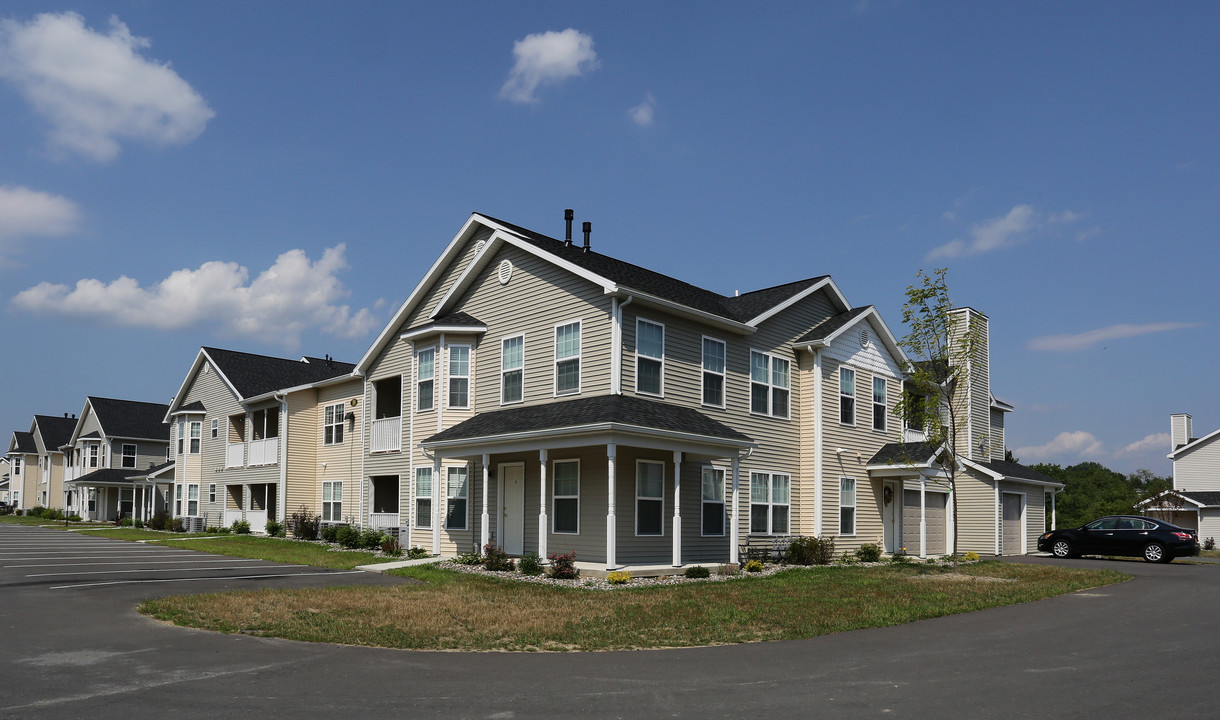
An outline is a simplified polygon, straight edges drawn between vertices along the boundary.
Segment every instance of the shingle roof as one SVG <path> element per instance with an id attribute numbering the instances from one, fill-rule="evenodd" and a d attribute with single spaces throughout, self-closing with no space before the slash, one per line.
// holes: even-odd
<path id="1" fill-rule="evenodd" d="M 202 401 L 197 400 L 190 403 L 184 404 L 178 408 L 178 412 L 206 412 L 206 408 Z"/>
<path id="2" fill-rule="evenodd" d="M 592 250 L 586 252 L 578 242 L 568 247 L 564 242 L 484 214 L 488 218 L 512 230 L 532 245 L 627 288 L 637 290 L 705 312 L 739 322 L 746 322 L 827 277 L 825 275 L 749 292 L 738 296 L 725 296 L 643 267 L 607 256 Z"/>
<path id="3" fill-rule="evenodd" d="M 163 421 L 168 411 L 168 404 L 153 403 L 89 396 L 88 401 L 99 423 L 109 437 L 117 437 L 147 439 L 168 441 L 170 436 L 170 426 Z"/>
<path id="4" fill-rule="evenodd" d="M 446 327 L 464 327 L 481 328 L 486 327 L 484 323 L 464 312 L 455 312 L 436 318 L 425 323 L 408 329 L 408 332 L 422 330 L 433 326 Z"/>
<path id="5" fill-rule="evenodd" d="M 1180 495 L 1205 506 L 1220 506 L 1220 492 L 1204 492 L 1182 491 L 1173 491 Z"/>
<path id="6" fill-rule="evenodd" d="M 20 453 L 37 454 L 37 447 L 33 434 L 29 432 L 19 431 L 14 431 L 15 447 L 15 451 Z"/>
<path id="7" fill-rule="evenodd" d="M 629 396 L 615 395 L 602 395 L 483 413 L 427 438 L 424 443 L 460 440 L 514 433 L 569 428 L 607 423 L 614 423 L 749 442 L 749 437 L 693 409 Z"/>
<path id="8" fill-rule="evenodd" d="M 208 347 L 202 348 L 234 386 L 243 399 L 254 397 L 278 390 L 314 383 L 351 373 L 356 365 L 332 360 L 314 358 L 307 362 Z"/>
<path id="9" fill-rule="evenodd" d="M 858 307 L 828 318 L 824 320 L 799 339 L 795 343 L 802 344 L 823 340 L 872 308 L 872 305 Z"/>
<path id="10" fill-rule="evenodd" d="M 882 446 L 872 458 L 868 461 L 867 465 L 893 464 L 898 465 L 913 463 L 922 464 L 938 452 L 938 446 L 934 444 L 925 442 L 913 442 L 911 443 L 889 443 Z"/>
<path id="11" fill-rule="evenodd" d="M 976 463 L 993 471 L 1009 477 L 1040 482 L 1062 484 L 1053 478 L 1035 470 L 1015 462 L 1007 461 L 989 461 Z"/>
<path id="12" fill-rule="evenodd" d="M 35 415 L 34 419 L 37 424 L 38 430 L 42 437 L 44 447 L 56 451 L 69 441 L 77 423 L 77 419 L 57 416 Z"/>
<path id="13" fill-rule="evenodd" d="M 119 483 L 132 482 L 133 477 L 145 475 L 148 472 L 135 469 L 103 468 L 92 472 L 82 476 L 71 482 L 87 485 L 91 483 Z"/>
<path id="14" fill-rule="evenodd" d="M 174 465 L 175 461 L 172 460 L 164 462 L 146 468 L 137 475 L 132 477 L 143 477 L 152 475 Z"/>

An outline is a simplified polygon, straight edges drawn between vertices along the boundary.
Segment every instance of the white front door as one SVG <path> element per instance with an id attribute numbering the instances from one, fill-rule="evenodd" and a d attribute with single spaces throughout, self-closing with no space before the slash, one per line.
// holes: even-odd
<path id="1" fill-rule="evenodd" d="M 499 466 L 499 474 L 502 486 L 501 499 L 501 512 L 499 533 L 502 547 L 507 554 L 520 556 L 524 550 L 525 486 L 524 464 L 504 464 Z"/>
<path id="2" fill-rule="evenodd" d="M 901 530 L 899 526 L 900 513 L 895 510 L 901 503 L 901 490 L 896 483 L 886 482 L 883 486 L 883 525 L 884 551 L 892 554 L 897 546 L 896 538 L 901 537 Z"/>

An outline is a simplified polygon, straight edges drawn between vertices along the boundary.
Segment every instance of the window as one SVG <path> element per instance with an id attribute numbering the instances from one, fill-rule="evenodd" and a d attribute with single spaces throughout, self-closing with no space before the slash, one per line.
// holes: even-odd
<path id="1" fill-rule="evenodd" d="M 581 322 L 577 321 L 556 327 L 555 334 L 555 395 L 580 393 Z"/>
<path id="2" fill-rule="evenodd" d="M 842 367 L 840 371 L 840 423 L 847 425 L 855 425 L 855 374 L 853 369 Z"/>
<path id="3" fill-rule="evenodd" d="M 171 448 L 167 445 L 165 452 L 165 462 L 169 462 L 171 458 Z"/>
<path id="4" fill-rule="evenodd" d="M 434 402 L 435 348 L 421 349 L 417 354 L 417 407 L 419 411 L 433 410 Z"/>
<path id="5" fill-rule="evenodd" d="M 192 483 L 187 486 L 187 515 L 191 517 L 197 517 L 199 514 L 199 496 L 200 488 L 198 484 Z"/>
<path id="6" fill-rule="evenodd" d="M 502 340 L 501 371 L 501 404 L 515 403 L 523 401 L 523 373 L 524 355 L 523 350 L 524 336 L 520 335 Z"/>
<path id="7" fill-rule="evenodd" d="M 448 383 L 449 387 L 447 407 L 456 408 L 470 408 L 470 346 L 451 346 L 449 350 Z"/>
<path id="8" fill-rule="evenodd" d="M 14 456 L 12 459 L 12 475 L 17 476 L 21 475 L 23 458 L 19 456 Z"/>
<path id="9" fill-rule="evenodd" d="M 251 419 L 252 425 L 252 440 L 263 440 L 278 437 L 279 419 L 279 412 L 277 408 L 273 407 L 260 410 L 253 412 Z"/>
<path id="10" fill-rule="evenodd" d="M 176 435 L 177 441 L 177 454 L 182 455 L 184 452 L 184 442 L 186 430 L 185 424 L 185 420 L 180 419 L 178 422 Z"/>
<path id="11" fill-rule="evenodd" d="M 725 532 L 726 517 L 725 496 L 725 470 L 705 465 L 702 469 L 701 495 L 702 499 L 702 506 L 701 535 L 706 536 L 723 536 Z"/>
<path id="12" fill-rule="evenodd" d="M 790 361 L 785 359 L 751 350 L 751 412 L 787 418 L 789 414 L 790 371 Z"/>
<path id="13" fill-rule="evenodd" d="M 580 469 L 579 460 L 565 460 L 553 462 L 553 533 L 579 534 L 579 484 Z"/>
<path id="14" fill-rule="evenodd" d="M 663 517 L 664 503 L 663 499 L 664 473 L 664 463 L 640 460 L 637 464 L 636 507 L 636 535 L 663 535 Z"/>
<path id="15" fill-rule="evenodd" d="M 183 489 L 181 484 L 175 484 L 175 516 L 182 516 L 182 505 Z"/>
<path id="16" fill-rule="evenodd" d="M 751 473 L 751 507 L 750 532 L 756 534 L 787 534 L 789 530 L 790 478 L 786 474 Z"/>
<path id="17" fill-rule="evenodd" d="M 214 504 L 217 499 L 217 486 L 214 482 L 209 485 L 209 490 L 208 495 L 209 497 L 208 502 Z"/>
<path id="18" fill-rule="evenodd" d="M 88 466 L 91 468 L 97 468 L 99 463 L 99 444 L 90 444 L 88 447 Z"/>
<path id="19" fill-rule="evenodd" d="M 218 437 L 219 419 L 212 419 L 210 423 L 210 437 L 214 439 Z"/>
<path id="20" fill-rule="evenodd" d="M 881 377 L 873 377 L 873 430 L 886 431 L 887 399 L 887 384 L 885 378 Z"/>
<path id="21" fill-rule="evenodd" d="M 325 406 L 324 415 L 324 445 L 331 445 L 342 444 L 344 440 L 344 404 L 341 402 Z"/>
<path id="22" fill-rule="evenodd" d="M 416 496 L 416 527 L 425 529 L 432 528 L 432 468 L 417 468 L 415 488 Z"/>
<path id="23" fill-rule="evenodd" d="M 192 421 L 190 424 L 190 439 L 189 450 L 190 454 L 198 454 L 200 450 L 202 423 L 201 421 Z"/>
<path id="24" fill-rule="evenodd" d="M 322 521 L 337 522 L 342 519 L 343 481 L 322 482 Z"/>
<path id="25" fill-rule="evenodd" d="M 637 318 L 636 337 L 636 393 L 663 395 L 664 325 Z"/>
<path id="26" fill-rule="evenodd" d="M 469 487 L 467 466 L 447 468 L 446 518 L 445 527 L 449 529 L 465 530 L 468 526 L 467 520 L 468 514 L 468 495 Z"/>
<path id="27" fill-rule="evenodd" d="M 704 337 L 702 341 L 702 404 L 720 407 L 725 407 L 725 381 L 726 347 L 724 342 L 710 338 Z"/>
<path id="28" fill-rule="evenodd" d="M 125 444 L 122 445 L 121 454 L 121 468 L 135 468 L 137 463 L 137 446 L 134 444 Z"/>
<path id="29" fill-rule="evenodd" d="M 847 536 L 855 535 L 856 503 L 856 483 L 854 478 L 841 477 L 840 482 L 840 535 Z"/>

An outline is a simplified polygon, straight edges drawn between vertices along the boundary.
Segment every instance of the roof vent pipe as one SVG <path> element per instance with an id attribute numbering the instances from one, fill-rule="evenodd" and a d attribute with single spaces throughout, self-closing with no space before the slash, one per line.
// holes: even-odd
<path id="1" fill-rule="evenodd" d="M 565 234 L 565 246 L 570 247 L 572 246 L 572 227 L 574 216 L 574 211 L 571 209 L 565 209 L 564 216 L 566 229 Z"/>
<path id="2" fill-rule="evenodd" d="M 591 222 L 585 221 L 582 226 L 582 228 L 584 235 L 584 241 L 583 250 L 586 252 L 590 251 Z"/>

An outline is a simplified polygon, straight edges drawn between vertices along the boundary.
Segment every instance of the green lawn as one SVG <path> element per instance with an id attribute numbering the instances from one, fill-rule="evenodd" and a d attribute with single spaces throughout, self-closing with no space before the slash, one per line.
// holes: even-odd
<path id="1" fill-rule="evenodd" d="M 957 577 L 946 569 L 924 566 L 838 567 L 788 570 L 771 576 L 603 592 L 516 582 L 453 572 L 433 566 L 418 566 L 393 572 L 425 582 L 403 586 L 280 590 L 171 597 L 144 602 L 141 612 L 185 626 L 299 640 L 410 649 L 447 650 L 612 650 L 709 645 L 806 638 L 841 631 L 895 625 L 922 619 L 1030 601 L 1125 580 L 1128 576 L 1118 572 L 990 561 L 962 567 Z"/>
<path id="2" fill-rule="evenodd" d="M 361 551 L 331 551 L 328 546 L 317 543 L 246 535 L 221 535 L 209 536 L 196 534 L 189 537 L 198 539 L 180 541 L 168 540 L 157 544 L 235 557 L 253 558 L 276 562 L 299 564 L 336 569 L 349 569 L 362 565 L 393 561 L 395 559 Z"/>
<path id="3" fill-rule="evenodd" d="M 0 524 L 5 524 L 39 526 L 46 525 L 60 528 L 64 528 L 65 524 L 63 520 L 49 520 L 43 517 L 29 516 L 4 515 L 0 517 Z M 68 528 L 93 527 L 103 527 L 109 525 L 98 523 L 68 523 Z"/>
<path id="4" fill-rule="evenodd" d="M 158 541 L 176 538 L 199 537 L 198 533 L 175 533 L 128 527 L 117 527 L 112 524 L 108 526 L 91 529 L 80 530 L 78 534 L 84 534 L 115 539 L 131 541 Z"/>

